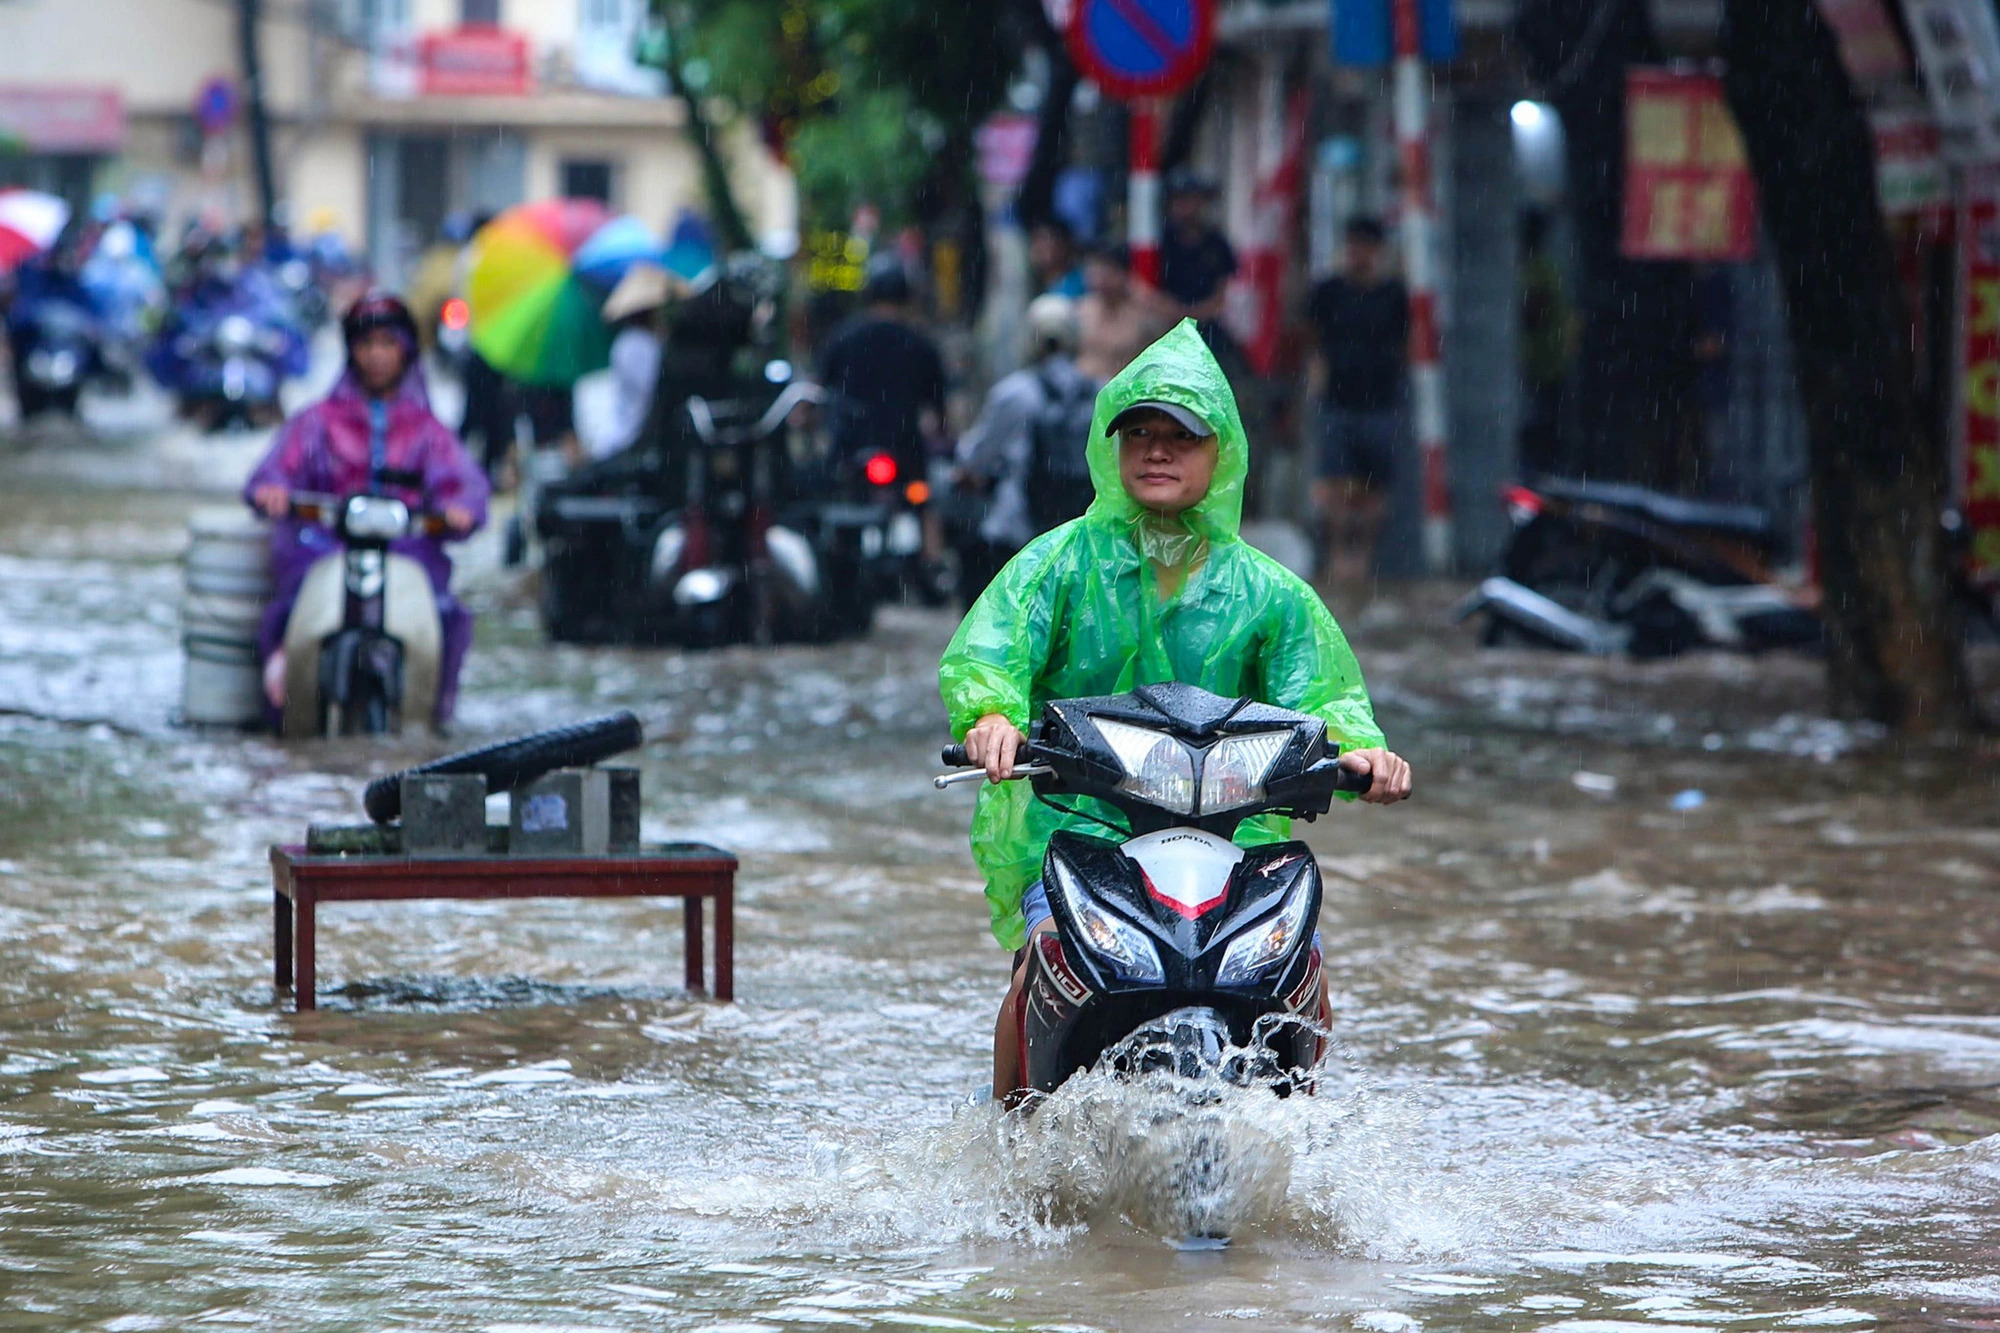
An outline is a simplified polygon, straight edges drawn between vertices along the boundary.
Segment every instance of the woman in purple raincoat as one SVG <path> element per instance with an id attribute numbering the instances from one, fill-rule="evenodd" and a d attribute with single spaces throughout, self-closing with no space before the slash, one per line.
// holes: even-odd
<path id="1" fill-rule="evenodd" d="M 261 622 L 258 644 L 267 697 L 275 710 L 284 706 L 284 632 L 302 583 L 313 564 L 342 550 L 338 537 L 323 527 L 288 517 L 290 494 L 304 491 L 344 497 L 373 490 L 443 515 L 456 538 L 467 536 L 486 521 L 487 479 L 455 435 L 432 414 L 417 357 L 417 330 L 409 308 L 396 296 L 377 292 L 360 297 L 343 318 L 348 367 L 328 397 L 288 420 L 245 486 L 245 502 L 276 520 L 272 535 L 274 594 Z M 413 536 L 394 543 L 390 550 L 418 561 L 431 578 L 441 619 L 442 641 L 436 722 L 448 722 L 454 709 L 459 673 L 473 634 L 473 616 L 448 591 L 452 566 L 438 538 Z M 378 477 L 399 472 L 423 478 L 421 487 L 375 483 Z"/>

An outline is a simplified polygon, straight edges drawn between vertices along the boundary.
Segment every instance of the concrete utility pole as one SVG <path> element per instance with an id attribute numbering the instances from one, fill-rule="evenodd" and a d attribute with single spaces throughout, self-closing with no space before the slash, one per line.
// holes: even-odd
<path id="1" fill-rule="evenodd" d="M 1422 49 L 1419 0 L 1392 0 L 1394 47 L 1394 131 L 1401 163 L 1401 237 L 1410 307 L 1409 358 L 1415 432 L 1422 464 L 1423 540 L 1426 568 L 1433 574 L 1449 572 L 1453 555 L 1451 504 L 1445 446 L 1445 403 L 1437 295 L 1437 275 L 1429 129 L 1431 94 Z"/>
<path id="2" fill-rule="evenodd" d="M 258 217 L 267 236 L 274 229 L 277 199 L 271 152 L 269 123 L 265 101 L 258 39 L 261 15 L 261 0 L 238 0 L 238 38 L 244 85 L 244 96 L 258 199 Z"/>

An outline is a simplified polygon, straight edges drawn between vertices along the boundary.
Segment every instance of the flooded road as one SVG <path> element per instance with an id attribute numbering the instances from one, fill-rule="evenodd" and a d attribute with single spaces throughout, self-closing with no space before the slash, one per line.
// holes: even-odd
<path id="1" fill-rule="evenodd" d="M 1004 968 L 963 843 L 971 797 L 929 788 L 943 723 L 933 678 L 948 619 L 899 610 L 865 644 L 703 655 L 544 648 L 527 614 L 486 584 L 457 743 L 628 705 L 644 718 L 647 835 L 703 837 L 741 854 L 736 1006 L 680 994 L 678 909 L 611 901 L 339 906 L 322 917 L 322 1012 L 281 1013 L 271 994 L 267 847 L 315 820 L 354 820 L 363 778 L 436 749 L 276 743 L 175 731 L 177 566 L 187 497 L 71 494 L 16 486 L 0 494 L 0 1317 L 5 1329 L 1100 1329 L 1625 1330 L 2000 1327 L 2000 772 L 1993 753 L 1893 752 L 1821 717 L 1815 664 L 1704 659 L 1644 667 L 1475 651 L 1421 597 L 1349 619 L 1392 741 L 1418 764 L 1420 799 L 1398 810 L 1347 809 L 1309 829 L 1329 874 L 1324 918 L 1340 1033 L 1322 1097 L 1227 1105 L 1233 1125 L 1288 1160 L 1289 1175 L 1227 1252 L 1183 1254 L 1131 1223 L 1105 1147 L 1141 1127 L 1143 1109 L 1100 1085 L 1073 1088 L 1027 1125 L 978 1100 Z"/>

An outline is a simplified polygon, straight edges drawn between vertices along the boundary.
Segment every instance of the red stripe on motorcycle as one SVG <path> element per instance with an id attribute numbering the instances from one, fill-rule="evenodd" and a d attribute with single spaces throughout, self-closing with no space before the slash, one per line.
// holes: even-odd
<path id="1" fill-rule="evenodd" d="M 1154 884 L 1147 872 L 1142 867 L 1141 874 L 1145 887 L 1150 896 L 1186 919 L 1194 920 L 1214 909 L 1226 900 L 1228 892 L 1227 881 L 1218 894 L 1202 902 L 1191 905 L 1163 894 Z"/>

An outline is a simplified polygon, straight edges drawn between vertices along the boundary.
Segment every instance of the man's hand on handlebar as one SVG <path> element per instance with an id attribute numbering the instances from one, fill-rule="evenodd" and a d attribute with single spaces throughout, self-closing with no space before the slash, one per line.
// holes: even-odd
<path id="1" fill-rule="evenodd" d="M 446 524 L 453 533 L 460 536 L 470 533 L 474 525 L 474 516 L 470 510 L 460 505 L 446 505 L 441 513 Z"/>
<path id="2" fill-rule="evenodd" d="M 989 781 L 997 783 L 1008 780 L 1013 776 L 1015 760 L 1020 747 L 1026 744 L 1027 737 L 1004 715 L 995 713 L 982 717 L 965 736 L 964 745 L 970 764 L 985 768 Z"/>
<path id="3" fill-rule="evenodd" d="M 277 484 L 268 484 L 257 488 L 253 493 L 254 503 L 261 512 L 272 518 L 282 518 L 288 514 L 290 507 L 290 493 L 287 487 Z"/>
<path id="4" fill-rule="evenodd" d="M 1360 796 L 1362 801 L 1384 805 L 1396 803 L 1409 797 L 1412 791 L 1411 765 L 1394 753 L 1381 747 L 1346 751 L 1340 755 L 1338 761 L 1341 767 L 1357 773 L 1373 774 L 1373 781 L 1368 791 Z"/>

